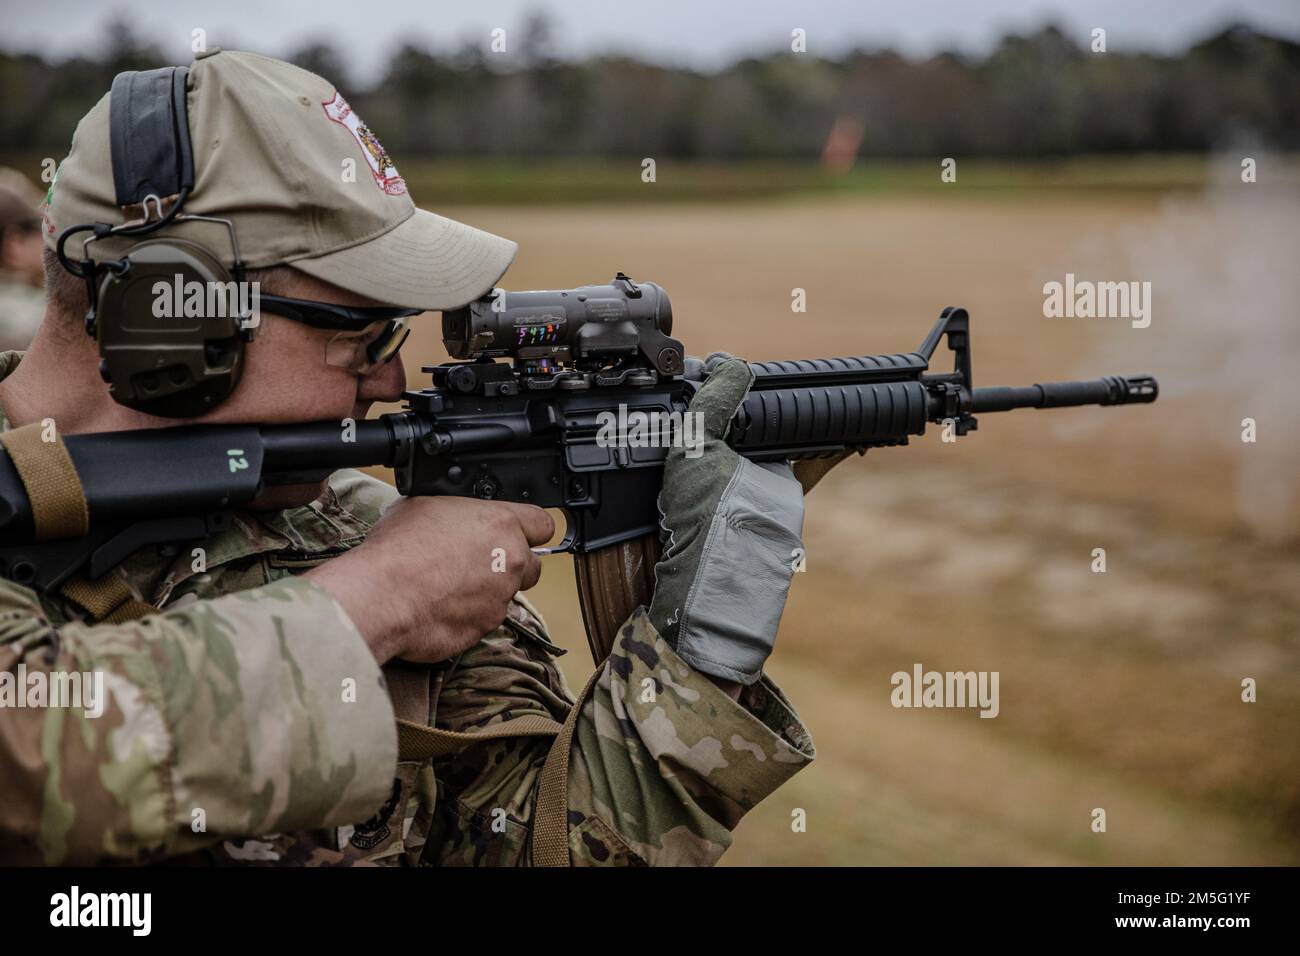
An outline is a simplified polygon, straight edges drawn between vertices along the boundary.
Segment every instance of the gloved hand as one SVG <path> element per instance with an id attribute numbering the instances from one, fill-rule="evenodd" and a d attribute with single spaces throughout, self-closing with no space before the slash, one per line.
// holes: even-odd
<path id="1" fill-rule="evenodd" d="M 772 650 L 801 540 L 804 494 L 788 463 L 755 464 L 741 457 L 724 442 L 731 419 L 754 379 L 746 361 L 720 354 L 711 356 L 703 369 L 709 377 L 690 403 L 689 413 L 703 413 L 703 450 L 674 446 L 668 453 L 659 505 L 665 549 L 656 567 L 656 585 L 649 612 L 651 623 L 687 663 L 703 673 L 748 685 L 758 680 L 764 662 Z"/>

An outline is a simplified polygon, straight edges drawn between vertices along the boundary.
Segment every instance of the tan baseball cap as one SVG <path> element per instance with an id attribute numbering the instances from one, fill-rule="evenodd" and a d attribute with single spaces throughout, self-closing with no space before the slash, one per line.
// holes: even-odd
<path id="1" fill-rule="evenodd" d="M 378 140 L 328 81 L 290 64 L 260 55 L 214 49 L 198 56 L 189 72 L 187 101 L 196 181 L 183 212 L 230 219 L 234 224 L 241 258 L 249 269 L 286 264 L 348 290 L 393 305 L 436 311 L 461 306 L 491 290 L 515 258 L 516 243 L 415 207 L 401 176 Z M 53 248 L 62 229 L 81 223 L 125 221 L 123 211 L 116 206 L 110 147 L 110 97 L 106 94 L 78 124 L 69 155 L 60 166 L 48 197 L 43 229 L 46 244 Z M 154 234 L 194 239 L 230 262 L 230 239 L 223 227 L 210 223 L 179 221 Z M 131 240 L 116 238 L 94 242 L 88 250 L 95 260 L 119 254 Z M 68 255 L 79 259 L 85 232 L 69 240 Z"/>

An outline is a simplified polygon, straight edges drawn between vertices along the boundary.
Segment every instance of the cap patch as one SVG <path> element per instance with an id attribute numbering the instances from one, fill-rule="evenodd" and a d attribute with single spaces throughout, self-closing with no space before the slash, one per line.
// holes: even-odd
<path id="1" fill-rule="evenodd" d="M 351 108 L 341 94 L 335 92 L 333 99 L 322 103 L 327 117 L 347 129 L 361 147 L 376 183 L 388 195 L 401 195 L 406 193 L 406 184 L 380 142 Z"/>
<path id="2" fill-rule="evenodd" d="M 55 172 L 46 193 L 42 210 L 42 222 L 48 235 L 55 235 L 56 228 L 50 213 L 54 197 L 54 191 L 57 181 L 59 172 L 59 168 L 56 166 Z"/>

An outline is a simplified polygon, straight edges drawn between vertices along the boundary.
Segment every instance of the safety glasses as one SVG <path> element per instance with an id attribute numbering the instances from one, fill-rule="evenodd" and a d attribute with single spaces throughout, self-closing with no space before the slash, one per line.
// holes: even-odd
<path id="1" fill-rule="evenodd" d="M 261 309 L 313 327 L 337 331 L 326 344 L 325 359 L 327 365 L 348 369 L 358 374 L 365 374 L 396 356 L 409 334 L 406 321 L 423 310 L 383 306 L 353 307 L 265 294 L 260 294 L 259 299 Z"/>

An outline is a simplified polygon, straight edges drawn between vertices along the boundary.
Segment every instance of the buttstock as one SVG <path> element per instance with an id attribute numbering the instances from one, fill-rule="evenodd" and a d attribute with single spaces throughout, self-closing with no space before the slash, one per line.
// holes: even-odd
<path id="1" fill-rule="evenodd" d="M 657 534 L 652 533 L 623 543 L 592 551 L 574 554 L 579 599 L 588 640 L 594 663 L 599 666 L 609 654 L 620 627 L 638 606 L 649 606 L 655 583 L 654 568 L 661 555 L 661 545 Z"/>

